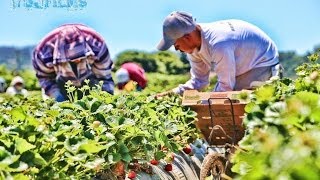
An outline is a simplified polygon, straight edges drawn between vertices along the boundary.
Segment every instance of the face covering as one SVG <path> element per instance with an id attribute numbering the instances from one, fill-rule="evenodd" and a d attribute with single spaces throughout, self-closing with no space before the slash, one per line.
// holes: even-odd
<path id="1" fill-rule="evenodd" d="M 23 86 L 21 85 L 15 85 L 15 89 L 18 91 L 21 91 L 23 88 Z"/>

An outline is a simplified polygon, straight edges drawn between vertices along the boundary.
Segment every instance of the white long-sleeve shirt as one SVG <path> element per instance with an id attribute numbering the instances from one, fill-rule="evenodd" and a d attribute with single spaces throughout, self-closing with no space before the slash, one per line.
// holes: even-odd
<path id="1" fill-rule="evenodd" d="M 229 91 L 233 90 L 236 82 L 236 77 L 245 73 L 255 68 L 272 66 L 279 63 L 278 56 L 278 51 L 276 46 L 272 40 L 259 28 L 249 23 L 239 20 L 230 19 L 232 20 L 226 20 L 208 23 L 199 24 L 201 28 L 201 37 L 202 41 L 200 50 L 195 50 L 192 54 L 188 54 L 188 58 L 191 66 L 191 79 L 184 84 L 180 85 L 172 91 L 181 94 L 186 90 L 191 89 L 195 89 L 199 90 L 205 87 L 209 84 L 209 76 L 212 65 L 213 66 L 218 78 L 218 82 L 214 90 L 217 91 Z"/>

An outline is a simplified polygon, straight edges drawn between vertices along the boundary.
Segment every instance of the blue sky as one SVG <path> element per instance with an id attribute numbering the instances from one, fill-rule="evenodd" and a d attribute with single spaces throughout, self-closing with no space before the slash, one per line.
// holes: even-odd
<path id="1" fill-rule="evenodd" d="M 300 55 L 307 51 L 311 51 L 316 44 L 320 44 L 320 13 L 319 9 L 320 5 L 320 0 L 295 1 L 289 0 L 266 0 L 262 1 L 254 0 L 200 0 L 196 1 L 186 0 L 91 0 L 78 0 L 85 1 L 87 5 L 81 10 L 69 10 L 65 8 L 50 7 L 45 9 L 28 9 L 24 7 L 12 9 L 13 3 L 20 0 L 0 0 L 0 20 L 4 24 L 0 26 L 0 45 L 14 45 L 19 46 L 30 45 L 38 43 L 43 36 L 56 27 L 64 23 L 83 23 L 93 28 L 103 36 L 109 47 L 112 57 L 115 57 L 117 53 L 127 49 L 134 49 L 148 51 L 156 51 L 156 46 L 162 35 L 162 23 L 165 17 L 171 12 L 175 10 L 180 10 L 190 12 L 196 18 L 198 22 L 210 22 L 218 20 L 233 18 L 245 20 L 258 26 L 266 32 L 276 43 L 280 50 L 296 50 Z M 30 1 L 38 2 L 42 0 L 27 0 Z M 68 0 L 60 0 L 65 2 Z"/>

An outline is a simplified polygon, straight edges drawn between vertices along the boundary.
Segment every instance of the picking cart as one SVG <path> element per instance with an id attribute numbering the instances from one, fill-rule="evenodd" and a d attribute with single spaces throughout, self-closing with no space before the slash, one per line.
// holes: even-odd
<path id="1" fill-rule="evenodd" d="M 213 177 L 213 179 L 224 179 L 230 176 L 231 171 L 230 156 L 235 150 L 237 147 L 237 143 L 241 140 L 245 133 L 245 128 L 243 127 L 242 120 L 244 116 L 244 108 L 248 101 L 240 99 L 241 93 L 251 94 L 250 90 L 242 91 L 216 92 L 199 92 L 195 90 L 184 91 L 182 103 L 183 106 L 188 106 L 197 113 L 197 118 L 196 125 L 202 134 L 204 139 L 208 142 L 208 149 L 213 148 L 218 148 L 223 149 L 223 152 L 215 152 L 207 153 L 202 163 L 200 175 L 200 180 L 204 180 L 207 177 Z"/>

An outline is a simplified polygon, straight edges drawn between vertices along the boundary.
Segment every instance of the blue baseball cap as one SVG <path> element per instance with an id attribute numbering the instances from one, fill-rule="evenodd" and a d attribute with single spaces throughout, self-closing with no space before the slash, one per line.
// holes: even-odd
<path id="1" fill-rule="evenodd" d="M 185 12 L 175 11 L 171 13 L 165 18 L 163 25 L 163 38 L 159 43 L 157 47 L 159 50 L 163 51 L 167 50 L 174 44 L 177 39 L 195 30 L 196 26 L 195 20 L 193 18 L 191 14 Z"/>

